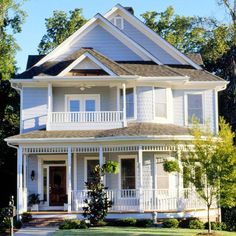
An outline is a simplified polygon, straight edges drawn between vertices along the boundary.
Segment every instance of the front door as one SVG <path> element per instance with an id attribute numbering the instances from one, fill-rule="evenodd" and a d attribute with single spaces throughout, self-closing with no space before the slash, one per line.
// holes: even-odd
<path id="1" fill-rule="evenodd" d="M 52 206 L 62 206 L 67 202 L 66 187 L 66 167 L 64 166 L 50 166 L 49 169 L 49 205 Z"/>

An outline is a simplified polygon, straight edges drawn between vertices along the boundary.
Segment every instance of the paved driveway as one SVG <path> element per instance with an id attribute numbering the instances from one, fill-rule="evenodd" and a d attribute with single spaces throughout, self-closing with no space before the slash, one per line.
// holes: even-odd
<path id="1" fill-rule="evenodd" d="M 16 232 L 14 235 L 19 236 L 28 236 L 32 235 L 49 236 L 51 235 L 59 228 L 55 227 L 42 228 L 32 227 L 25 227 L 27 228 L 23 228 Z"/>

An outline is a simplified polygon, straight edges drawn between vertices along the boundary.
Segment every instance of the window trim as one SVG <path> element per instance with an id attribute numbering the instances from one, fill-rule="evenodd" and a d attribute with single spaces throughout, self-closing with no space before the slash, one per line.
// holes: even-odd
<path id="1" fill-rule="evenodd" d="M 70 112 L 69 109 L 69 108 L 68 104 L 69 100 L 74 99 L 82 100 L 83 102 L 82 108 L 83 106 L 84 108 L 84 103 L 85 99 L 95 99 L 96 103 L 95 104 L 95 112 L 98 111 L 100 111 L 100 94 L 66 94 L 65 97 L 65 112 Z M 80 112 L 85 112 L 85 110 L 84 110 Z"/>
<path id="2" fill-rule="evenodd" d="M 124 28 L 124 18 L 120 16 L 115 16 L 114 19 L 114 25 L 121 30 L 125 29 Z M 121 27 L 120 29 L 117 25 L 117 20 L 121 20 Z"/>
<path id="3" fill-rule="evenodd" d="M 90 160 L 98 160 L 99 163 L 99 157 L 97 156 L 91 156 L 89 157 L 84 157 L 84 185 L 86 188 L 85 183 L 86 181 L 87 183 L 87 161 Z"/>
<path id="4" fill-rule="evenodd" d="M 164 123 L 168 122 L 173 123 L 173 99 L 172 92 L 171 88 L 166 87 L 154 86 L 152 87 L 153 91 L 153 120 L 156 122 L 160 123 Z M 161 88 L 166 89 L 166 118 L 162 117 L 160 117 L 156 116 L 155 107 L 156 109 L 156 104 L 155 100 L 156 100 L 155 92 L 155 88 Z"/>
<path id="5" fill-rule="evenodd" d="M 135 161 L 135 188 L 136 190 L 138 186 L 137 177 L 137 155 L 133 154 L 134 155 L 120 155 L 118 156 L 118 160 L 120 168 L 118 179 L 118 181 L 119 189 L 122 190 L 121 181 L 121 168 L 122 170 L 121 164 L 121 160 L 124 159 L 134 159 Z"/>
<path id="6" fill-rule="evenodd" d="M 126 91 L 128 89 L 133 89 L 134 100 L 133 105 L 134 103 L 134 116 L 130 118 L 126 117 L 126 118 L 128 121 L 132 121 L 137 120 L 137 91 L 136 86 L 129 86 L 131 87 L 126 87 Z M 118 107 L 117 106 L 119 112 L 120 110 L 121 112 L 121 104 L 122 102 L 123 104 L 123 100 L 121 103 L 121 94 L 122 87 L 117 87 L 118 91 L 117 90 L 118 98 L 118 105 L 117 103 Z M 127 99 L 126 100 L 127 102 Z"/>
<path id="7" fill-rule="evenodd" d="M 184 120 L 185 126 L 191 126 L 194 124 L 190 124 L 188 121 L 188 95 L 201 95 L 202 97 L 202 113 L 203 123 L 199 125 L 204 125 L 205 123 L 205 95 L 204 91 L 186 91 L 184 94 Z"/>

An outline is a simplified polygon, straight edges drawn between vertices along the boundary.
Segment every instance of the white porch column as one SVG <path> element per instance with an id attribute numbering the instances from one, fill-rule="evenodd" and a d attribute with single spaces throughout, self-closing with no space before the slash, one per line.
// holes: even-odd
<path id="1" fill-rule="evenodd" d="M 77 153 L 73 153 L 73 194 L 72 198 L 73 200 L 72 204 L 73 206 L 73 210 L 77 211 L 78 210 L 77 197 Z"/>
<path id="2" fill-rule="evenodd" d="M 99 148 L 99 165 L 101 169 L 104 163 L 103 150 L 103 149 L 101 145 Z M 104 178 L 102 176 L 102 181 L 105 185 L 104 181 Z"/>
<path id="3" fill-rule="evenodd" d="M 47 126 L 47 130 L 48 130 L 52 129 L 50 128 L 51 118 L 51 114 L 53 110 L 53 102 L 52 89 L 52 85 L 50 82 L 48 85 L 48 113 Z"/>
<path id="4" fill-rule="evenodd" d="M 144 200 L 143 183 L 143 155 L 142 146 L 139 146 L 138 151 L 138 163 L 139 183 L 140 199 L 140 212 L 143 212 L 144 210 L 144 204 L 143 206 L 144 201 L 142 200 Z"/>
<path id="5" fill-rule="evenodd" d="M 68 201 L 68 212 L 71 212 L 72 194 L 72 148 L 70 147 L 68 147 L 68 157 L 67 166 L 68 164 L 67 173 L 68 185 L 67 189 Z"/>
<path id="6" fill-rule="evenodd" d="M 24 210 L 26 213 L 27 209 L 28 198 L 27 189 L 27 155 L 24 154 L 23 159 L 23 180 L 24 194 L 23 198 L 24 196 Z"/>
<path id="7" fill-rule="evenodd" d="M 123 94 L 123 123 L 124 127 L 127 127 L 127 123 L 126 110 L 126 87 L 125 83 L 122 84 Z"/>
<path id="8" fill-rule="evenodd" d="M 22 213 L 23 213 L 24 209 L 23 208 L 23 175 L 22 177 L 23 173 L 22 167 L 23 161 L 23 156 L 22 147 L 20 146 L 18 147 L 17 156 L 17 213 L 18 215 Z"/>

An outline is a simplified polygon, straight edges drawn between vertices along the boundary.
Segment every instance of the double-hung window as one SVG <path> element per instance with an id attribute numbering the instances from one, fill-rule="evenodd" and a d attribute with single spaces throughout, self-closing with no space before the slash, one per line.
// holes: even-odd
<path id="1" fill-rule="evenodd" d="M 134 118 L 134 89 L 132 88 L 127 88 L 126 91 L 126 114 L 127 118 L 132 118 L 130 119 Z M 120 110 L 123 111 L 123 91 L 121 88 L 120 93 Z"/>
<path id="2" fill-rule="evenodd" d="M 129 158 L 125 159 L 121 159 L 121 188 L 124 189 L 134 189 L 136 188 L 135 184 L 136 180 L 135 175 L 135 158 Z"/>
<path id="3" fill-rule="evenodd" d="M 167 90 L 168 89 L 164 88 L 155 87 L 154 91 L 155 93 L 155 117 L 158 118 L 162 118 L 167 119 Z"/>
<path id="4" fill-rule="evenodd" d="M 201 124 L 203 124 L 204 120 L 203 115 L 203 96 L 201 93 L 197 94 L 191 93 L 193 94 L 187 94 L 187 120 L 188 124 L 192 124 L 193 119 L 195 119 Z"/>

